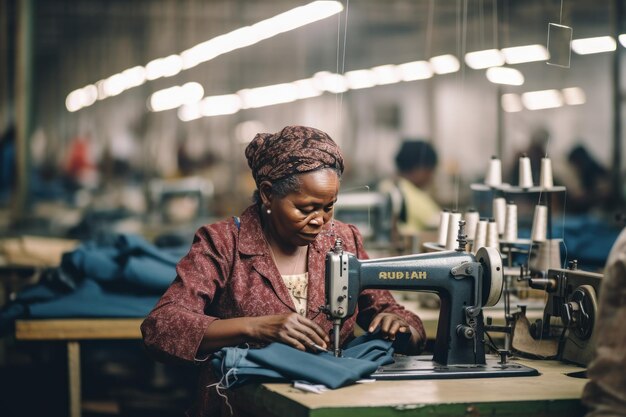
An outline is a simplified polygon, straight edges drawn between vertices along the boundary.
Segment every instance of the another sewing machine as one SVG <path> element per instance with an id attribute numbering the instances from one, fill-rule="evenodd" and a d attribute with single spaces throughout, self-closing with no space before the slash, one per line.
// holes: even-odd
<path id="1" fill-rule="evenodd" d="M 506 356 L 502 355 L 500 363 L 488 362 L 485 355 L 483 319 L 482 308 L 495 305 L 502 294 L 503 272 L 501 257 L 498 251 L 492 248 L 481 248 L 475 256 L 465 251 L 463 232 L 459 231 L 459 250 L 367 260 L 359 260 L 353 254 L 343 251 L 340 239 L 336 241 L 335 248 L 326 255 L 326 305 L 324 310 L 328 318 L 333 321 L 333 344 L 335 356 L 340 356 L 339 335 L 342 322 L 355 313 L 360 291 L 367 289 L 381 289 L 431 292 L 439 295 L 441 307 L 433 358 L 405 356 L 396 356 L 396 363 L 380 369 L 373 377 L 381 379 L 458 378 L 465 377 L 520 376 L 537 375 L 536 370 L 506 361 Z"/>
<path id="2" fill-rule="evenodd" d="M 597 313 L 599 292 L 602 278 L 602 274 L 594 273 L 578 270 L 576 261 L 571 261 L 568 269 L 549 269 L 545 278 L 528 278 L 529 287 L 546 291 L 548 296 L 543 319 L 530 324 L 524 314 L 524 310 L 516 314 L 513 341 L 513 349 L 519 352 L 547 358 L 553 358 L 586 366 L 590 361 L 595 344 L 594 329 Z"/>

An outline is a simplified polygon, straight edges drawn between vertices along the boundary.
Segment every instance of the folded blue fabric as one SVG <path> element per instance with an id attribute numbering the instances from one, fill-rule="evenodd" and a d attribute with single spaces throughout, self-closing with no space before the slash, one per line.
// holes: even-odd
<path id="1" fill-rule="evenodd" d="M 380 366 L 394 362 L 393 357 L 394 348 L 391 341 L 385 340 L 369 335 L 353 340 L 343 351 L 343 357 L 336 357 L 331 353 L 314 353 L 304 352 L 281 343 L 273 343 L 261 349 L 254 349 L 234 347 L 224 348 L 214 354 L 211 360 L 211 365 L 216 373 L 221 379 L 220 383 L 224 387 L 228 388 L 240 385 L 251 380 L 298 381 L 305 381 L 315 384 L 322 384 L 333 389 L 348 385 L 367 377 L 377 370 Z"/>

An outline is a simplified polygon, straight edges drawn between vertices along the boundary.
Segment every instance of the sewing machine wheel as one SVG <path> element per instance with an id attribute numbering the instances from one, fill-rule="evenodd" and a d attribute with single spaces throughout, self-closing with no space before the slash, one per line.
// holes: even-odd
<path id="1" fill-rule="evenodd" d="M 484 301 L 482 306 L 487 307 L 494 306 L 499 300 L 503 291 L 503 274 L 502 259 L 498 250 L 494 248 L 486 247 L 480 247 L 476 254 L 476 259 L 482 264 L 484 275 L 487 279 L 483 280 L 482 296 Z"/>
<path id="2" fill-rule="evenodd" d="M 598 307 L 594 288 L 589 285 L 579 285 L 573 292 L 569 298 L 569 300 L 563 307 L 562 319 L 567 327 L 569 327 L 580 340 L 586 340 L 590 338 L 593 330 L 595 320 L 595 316 Z"/>

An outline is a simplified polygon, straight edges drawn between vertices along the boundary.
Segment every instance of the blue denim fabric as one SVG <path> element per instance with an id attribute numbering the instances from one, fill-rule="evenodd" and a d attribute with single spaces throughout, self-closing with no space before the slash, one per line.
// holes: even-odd
<path id="1" fill-rule="evenodd" d="M 380 366 L 394 362 L 393 357 L 394 348 L 391 341 L 383 340 L 372 334 L 368 334 L 352 340 L 343 351 L 343 357 L 337 358 L 331 353 L 322 352 L 318 353 L 304 352 L 280 343 L 273 343 L 261 349 L 253 349 L 234 347 L 224 348 L 214 354 L 211 360 L 211 365 L 218 376 L 222 378 L 220 382 L 222 386 L 228 388 L 237 386 L 249 381 L 304 381 L 314 384 L 322 384 L 333 389 L 354 383 L 358 380 L 369 377 Z M 408 340 L 408 335 L 399 338 L 405 344 Z"/>
<path id="2" fill-rule="evenodd" d="M 151 244 L 138 235 L 122 234 L 107 242 L 88 241 L 83 243 L 76 249 L 63 255 L 61 265 L 50 273 L 36 285 L 23 289 L 13 302 L 3 307 L 0 313 L 0 335 L 11 332 L 14 321 L 21 318 L 116 317 L 145 317 L 155 305 L 161 294 L 165 291 L 176 276 L 175 265 L 189 247 L 164 250 Z"/>

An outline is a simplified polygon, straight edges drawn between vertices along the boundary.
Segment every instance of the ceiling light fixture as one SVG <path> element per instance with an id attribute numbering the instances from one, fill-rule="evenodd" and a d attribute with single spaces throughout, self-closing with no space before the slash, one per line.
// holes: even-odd
<path id="1" fill-rule="evenodd" d="M 561 92 L 555 89 L 548 90 L 545 90 L 522 93 L 522 102 L 525 107 L 530 110 L 537 110 L 561 107 L 563 104 L 563 98 Z"/>
<path id="2" fill-rule="evenodd" d="M 571 45 L 572 50 L 576 53 L 580 55 L 593 54 L 598 53 L 616 51 L 616 42 L 614 38 L 610 36 L 602 36 L 598 37 L 587 38 L 572 40 Z"/>
<path id="3" fill-rule="evenodd" d="M 507 64 L 511 65 L 529 62 L 544 61 L 549 59 L 549 53 L 544 45 L 534 44 L 532 45 L 527 45 L 514 47 L 504 48 L 501 51 Z"/>
<path id="4" fill-rule="evenodd" d="M 184 70 L 191 68 L 208 61 L 218 56 L 259 42 L 277 35 L 326 18 L 341 12 L 344 8 L 340 1 L 316 1 L 295 8 L 270 18 L 216 37 L 196 45 L 184 51 L 180 55 L 176 54 L 150 61 L 145 67 L 137 66 L 99 81 L 83 88 L 95 85 L 98 92 L 97 100 L 102 100 L 142 84 L 148 80 L 174 76 Z M 70 111 L 75 111 L 93 104 L 86 100 L 77 101 L 75 98 L 81 94 L 78 88 L 67 95 L 66 102 L 66 108 Z M 105 88 L 101 88 L 102 82 L 106 83 Z M 125 72 L 129 70 L 133 70 L 131 75 Z M 76 92 L 72 99 L 69 96 Z"/>
<path id="5" fill-rule="evenodd" d="M 487 69 L 486 74 L 487 79 L 491 82 L 497 84 L 501 84 L 518 86 L 524 84 L 525 79 L 522 73 L 518 70 L 513 68 L 503 67 L 493 67 Z"/>
<path id="6" fill-rule="evenodd" d="M 502 66 L 505 62 L 502 54 L 499 50 L 495 49 L 488 49 L 490 50 L 485 50 L 466 53 L 465 56 L 465 62 L 470 68 L 475 69 L 482 69 L 492 67 Z"/>
<path id="7" fill-rule="evenodd" d="M 564 100 L 567 105 L 580 105 L 586 103 L 586 96 L 582 88 L 578 87 L 571 87 L 562 89 L 563 96 Z"/>
<path id="8" fill-rule="evenodd" d="M 523 107 L 520 96 L 517 94 L 512 93 L 508 93 L 501 96 L 501 106 L 505 112 L 519 112 L 523 110 Z"/>
<path id="9" fill-rule="evenodd" d="M 460 64 L 458 58 L 450 54 L 446 54 L 430 58 L 429 62 L 430 62 L 435 73 L 441 75 L 455 72 L 460 69 Z"/>

